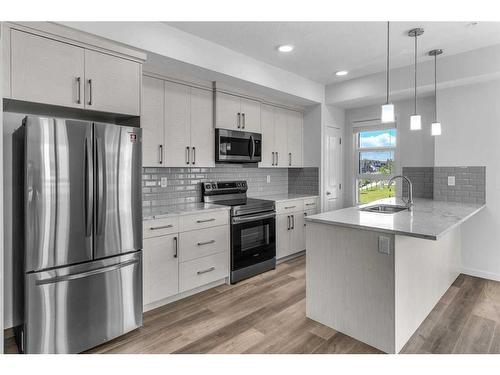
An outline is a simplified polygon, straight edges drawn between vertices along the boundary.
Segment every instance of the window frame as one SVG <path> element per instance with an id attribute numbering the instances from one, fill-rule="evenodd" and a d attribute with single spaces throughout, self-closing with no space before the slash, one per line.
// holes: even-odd
<path id="1" fill-rule="evenodd" d="M 388 180 L 396 174 L 397 149 L 399 141 L 398 136 L 398 130 L 395 123 L 384 125 L 379 122 L 377 125 L 358 127 L 353 127 L 354 161 L 355 170 L 354 171 L 355 204 L 357 205 L 361 204 L 359 194 L 359 181 L 362 180 L 381 181 Z M 382 174 L 372 174 L 360 173 L 360 163 L 361 153 L 366 152 L 393 152 L 394 155 L 392 173 L 388 175 Z M 361 133 L 373 131 L 382 131 L 385 130 L 396 130 L 396 141 L 394 146 L 378 147 L 369 147 L 364 148 L 360 147 L 360 143 L 359 138 Z M 395 193 L 396 195 L 396 189 L 394 189 Z"/>

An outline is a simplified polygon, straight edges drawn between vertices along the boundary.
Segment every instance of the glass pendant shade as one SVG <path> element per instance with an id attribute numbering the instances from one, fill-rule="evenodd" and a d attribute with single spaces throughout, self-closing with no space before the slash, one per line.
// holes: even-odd
<path id="1" fill-rule="evenodd" d="M 383 104 L 381 108 L 381 122 L 384 123 L 391 123 L 395 122 L 394 105 L 392 104 Z"/>
<path id="2" fill-rule="evenodd" d="M 413 130 L 421 130 L 421 116 L 416 114 L 410 116 L 410 129 Z"/>
<path id="3" fill-rule="evenodd" d="M 431 134 L 432 136 L 436 136 L 441 135 L 441 123 L 439 122 L 433 122 L 431 125 Z"/>

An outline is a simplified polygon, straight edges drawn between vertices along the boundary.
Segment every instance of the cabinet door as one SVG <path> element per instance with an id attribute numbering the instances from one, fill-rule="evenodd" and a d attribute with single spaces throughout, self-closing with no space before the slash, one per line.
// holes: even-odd
<path id="1" fill-rule="evenodd" d="M 302 167 L 302 127 L 303 129 L 302 120 L 302 115 L 300 112 L 292 111 L 287 111 L 287 125 L 288 129 L 287 136 L 287 141 L 288 153 L 287 158 L 288 166 L 295 167 Z"/>
<path id="2" fill-rule="evenodd" d="M 234 130 L 241 130 L 241 121 L 238 120 L 238 112 L 241 116 L 241 104 L 240 97 L 228 94 L 217 92 L 216 95 L 216 127 Z"/>
<path id="3" fill-rule="evenodd" d="M 277 166 L 284 167 L 288 167 L 288 140 L 287 111 L 283 109 L 276 107 L 274 111 L 274 138 L 275 150 L 274 150 L 277 154 Z"/>
<path id="4" fill-rule="evenodd" d="M 191 115 L 190 124 L 190 134 L 192 152 L 191 159 L 191 163 L 197 166 L 204 167 L 213 167 L 215 163 L 214 141 L 215 137 L 213 123 L 213 96 L 211 91 L 204 90 L 195 88 L 191 88 L 191 96 L 190 111 Z"/>
<path id="5" fill-rule="evenodd" d="M 260 102 L 253 100 L 249 99 L 241 98 L 241 109 L 242 115 L 241 128 L 245 131 L 252 132 L 261 133 L 261 106 Z"/>
<path id="6" fill-rule="evenodd" d="M 188 86 L 166 81 L 165 82 L 165 166 L 179 167 L 191 165 L 191 150 L 190 146 L 191 142 L 190 131 L 190 87 Z"/>
<path id="7" fill-rule="evenodd" d="M 85 50 L 85 108 L 99 111 L 123 114 L 134 115 L 138 116 L 140 114 L 141 68 L 141 64 L 137 62 L 90 50 Z"/>
<path id="8" fill-rule="evenodd" d="M 286 214 L 280 214 L 276 216 L 276 258 L 279 259 L 291 254 L 290 243 L 290 215 Z"/>
<path id="9" fill-rule="evenodd" d="M 147 238 L 143 240 L 143 298 L 143 304 L 146 305 L 162 300 L 178 293 L 178 269 L 177 246 L 177 235 L 170 235 L 159 237 Z"/>
<path id="10" fill-rule="evenodd" d="M 84 49 L 67 44 L 15 30 L 11 30 L 11 93 L 13 99 L 63 106 L 80 108 L 84 108 Z"/>
<path id="11" fill-rule="evenodd" d="M 267 105 L 262 105 L 261 110 L 261 121 L 262 143 L 262 160 L 259 165 L 261 167 L 270 167 L 274 166 L 274 151 L 274 107 Z"/>
<path id="12" fill-rule="evenodd" d="M 164 150 L 164 105 L 165 101 L 164 80 L 143 76 L 143 82 L 141 115 L 143 166 L 154 166 L 152 167 L 162 166 L 165 159 Z"/>
<path id="13" fill-rule="evenodd" d="M 306 246 L 305 243 L 305 229 L 304 222 L 305 224 L 304 216 L 304 212 L 296 212 L 291 215 L 292 217 L 292 227 L 290 239 L 290 248 L 291 246 L 290 252 L 291 254 L 299 252 L 304 250 Z"/>

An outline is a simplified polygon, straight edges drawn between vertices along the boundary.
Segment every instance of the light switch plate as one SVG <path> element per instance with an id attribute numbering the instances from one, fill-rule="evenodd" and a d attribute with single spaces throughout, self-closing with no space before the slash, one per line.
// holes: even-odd
<path id="1" fill-rule="evenodd" d="M 390 253 L 390 237 L 383 236 L 379 236 L 378 239 L 378 251 L 381 253 L 389 255 Z"/>
<path id="2" fill-rule="evenodd" d="M 267 183 L 270 183 L 271 181 L 271 176 L 269 175 L 268 174 L 266 179 Z"/>
<path id="3" fill-rule="evenodd" d="M 455 186 L 455 176 L 448 176 L 448 186 Z"/>
<path id="4" fill-rule="evenodd" d="M 160 183 L 162 188 L 168 187 L 167 186 L 168 182 L 167 177 L 161 177 Z"/>

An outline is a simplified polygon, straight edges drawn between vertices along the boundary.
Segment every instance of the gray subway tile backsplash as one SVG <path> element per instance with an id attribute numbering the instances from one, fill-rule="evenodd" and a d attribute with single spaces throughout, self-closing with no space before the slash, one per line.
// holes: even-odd
<path id="1" fill-rule="evenodd" d="M 248 196 L 262 196 L 274 194 L 294 193 L 317 194 L 319 183 L 319 175 L 318 168 L 281 169 L 273 168 L 258 168 L 254 166 L 240 165 L 222 165 L 212 168 L 189 167 L 167 168 L 153 168 L 149 167 L 143 168 L 142 185 L 143 207 L 197 202 L 201 202 L 201 182 L 209 181 L 244 180 L 248 181 Z M 166 187 L 161 187 L 161 180 L 165 176 L 167 180 Z M 267 176 L 271 178 L 267 183 Z"/>
<path id="2" fill-rule="evenodd" d="M 414 187 L 414 196 L 419 197 L 445 201 L 467 203 L 486 203 L 486 167 L 482 166 L 465 166 L 463 167 L 403 167 L 403 174 L 410 178 Z M 448 186 L 448 176 L 455 176 L 455 186 Z M 407 195 L 407 188 L 405 185 L 402 192 Z"/>

